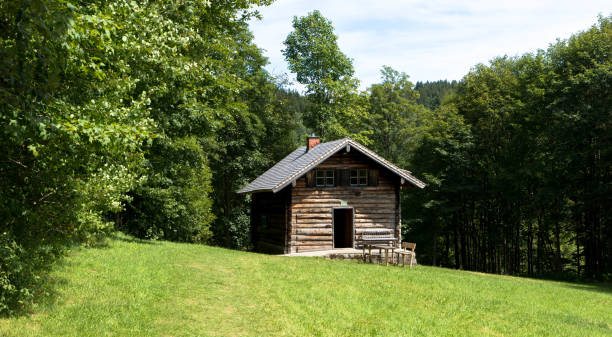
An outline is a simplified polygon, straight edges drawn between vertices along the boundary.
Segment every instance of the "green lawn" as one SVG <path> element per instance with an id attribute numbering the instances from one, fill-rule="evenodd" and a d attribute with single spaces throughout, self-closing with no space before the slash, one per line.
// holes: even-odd
<path id="1" fill-rule="evenodd" d="M 345 261 L 333 261 L 316 258 L 292 258 L 254 254 L 204 246 L 161 242 L 141 242 L 119 235 L 103 248 L 91 248 L 74 250 L 52 274 L 54 295 L 52 300 L 36 305 L 28 315 L 0 320 L 0 335 L 13 336 L 254 336 L 373 336 L 612 336 L 612 288 L 606 287 L 480 274 L 420 266 L 414 268 L 388 267 Z"/>

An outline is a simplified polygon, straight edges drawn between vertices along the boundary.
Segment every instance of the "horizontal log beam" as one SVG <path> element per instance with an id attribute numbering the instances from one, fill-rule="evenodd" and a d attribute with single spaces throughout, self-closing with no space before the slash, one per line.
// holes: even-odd
<path id="1" fill-rule="evenodd" d="M 292 198 L 304 196 L 326 196 L 330 195 L 347 196 L 352 196 L 368 194 L 373 195 L 385 195 L 390 193 L 394 193 L 394 188 L 390 187 L 390 188 L 382 190 L 363 190 L 367 187 L 355 188 L 351 189 L 345 188 L 333 190 L 332 189 L 326 190 L 325 189 L 315 190 L 308 191 L 299 189 L 294 189 L 292 193 Z"/>
<path id="2" fill-rule="evenodd" d="M 313 207 L 315 208 L 303 208 L 299 209 L 299 212 L 301 213 L 294 213 L 297 214 L 309 214 L 313 213 L 326 214 L 330 214 L 331 210 L 331 208 L 317 207 Z"/>
<path id="3" fill-rule="evenodd" d="M 331 228 L 332 226 L 331 222 L 323 224 L 320 223 L 316 224 L 305 223 L 295 224 L 296 223 L 292 224 L 297 228 Z"/>
<path id="4" fill-rule="evenodd" d="M 301 241 L 332 241 L 333 239 L 331 235 L 296 235 L 294 239 L 299 243 Z"/>
<path id="5" fill-rule="evenodd" d="M 326 216 L 331 217 L 332 207 L 313 207 L 309 208 L 299 207 L 295 207 L 292 211 L 295 216 L 303 216 L 307 215 L 322 216 Z M 353 207 L 355 214 L 368 214 L 379 213 L 396 214 L 395 207 L 391 206 L 389 207 Z"/>
<path id="6" fill-rule="evenodd" d="M 333 248 L 333 246 L 331 245 L 326 245 L 322 246 L 301 246 L 297 247 L 297 252 L 315 251 L 318 250 L 328 250 Z"/>
<path id="7" fill-rule="evenodd" d="M 332 231 L 331 228 L 322 228 L 324 229 L 318 228 L 300 228 L 296 229 L 296 234 L 299 235 L 332 235 Z"/>
<path id="8" fill-rule="evenodd" d="M 380 207 L 389 208 L 394 207 L 395 203 L 394 201 L 384 201 L 386 202 L 378 201 L 369 201 L 365 200 L 363 201 L 353 202 L 347 201 L 347 205 L 341 205 L 340 201 L 336 202 L 330 202 L 330 201 L 318 203 L 314 202 L 302 203 L 295 203 L 292 208 L 314 208 L 318 207 L 322 208 L 325 207 L 329 208 L 342 206 L 345 207 L 355 207 L 353 208 L 362 207 L 370 207 L 368 208 L 376 207 Z"/>
<path id="9" fill-rule="evenodd" d="M 354 223 L 370 223 L 379 224 L 394 223 L 394 219 L 392 218 L 387 218 L 389 219 L 382 220 L 364 219 L 354 219 Z"/>
<path id="10" fill-rule="evenodd" d="M 297 185 L 294 189 L 295 191 L 291 194 L 297 195 L 305 193 L 309 193 L 318 192 L 325 194 L 326 193 L 353 193 L 358 191 L 362 193 L 368 193 L 372 191 L 393 191 L 396 185 L 391 182 L 387 182 L 379 180 L 379 186 L 347 187 L 309 187 Z"/>
<path id="11" fill-rule="evenodd" d="M 311 195 L 303 195 L 295 196 L 291 199 L 295 202 L 297 201 L 312 200 L 326 200 L 331 199 L 354 200 L 362 200 L 366 199 L 371 200 L 386 200 L 391 199 L 395 200 L 395 196 L 392 195 L 393 191 L 389 189 L 388 193 L 361 193 L 360 195 L 350 194 L 340 194 L 336 193 Z"/>
<path id="12" fill-rule="evenodd" d="M 364 229 L 381 228 L 393 229 L 395 228 L 394 224 L 383 224 L 365 223 L 355 224 L 355 228 L 359 229 L 360 228 Z"/>
<path id="13" fill-rule="evenodd" d="M 378 219 L 395 219 L 395 214 L 393 213 L 380 213 L 366 214 L 360 213 L 354 215 L 355 219 L 373 219 L 371 220 Z"/>
<path id="14" fill-rule="evenodd" d="M 297 218 L 296 222 L 294 222 L 298 224 L 303 223 L 311 223 L 313 224 L 322 223 L 324 224 L 331 223 L 331 218 L 322 220 L 309 218 Z"/>
<path id="15" fill-rule="evenodd" d="M 333 245 L 332 240 L 329 240 L 325 241 L 294 241 L 294 244 L 291 245 L 299 248 L 311 246 L 325 247 L 329 247 L 326 249 L 332 249 Z"/>

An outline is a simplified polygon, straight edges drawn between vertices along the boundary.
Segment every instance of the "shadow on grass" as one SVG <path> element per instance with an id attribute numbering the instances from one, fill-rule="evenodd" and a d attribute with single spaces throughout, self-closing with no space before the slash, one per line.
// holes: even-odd
<path id="1" fill-rule="evenodd" d="M 136 238 L 128 235 L 121 232 L 114 232 L 107 236 L 101 237 L 101 239 L 89 243 L 85 246 L 82 245 L 82 243 L 76 243 L 73 247 L 78 248 L 88 248 L 107 249 L 111 247 L 110 241 L 118 241 L 128 243 L 133 243 L 149 245 L 160 245 L 161 243 L 156 241 Z"/>
<path id="2" fill-rule="evenodd" d="M 612 284 L 603 282 L 601 283 L 565 283 L 564 285 L 569 288 L 573 289 L 590 291 L 602 293 L 610 295 L 612 295 Z"/>
<path id="3" fill-rule="evenodd" d="M 562 274 L 564 273 L 554 273 L 549 275 L 533 276 L 521 275 L 520 277 L 528 278 L 536 280 L 542 280 L 546 281 L 559 282 L 560 285 L 567 288 L 579 290 L 590 291 L 612 295 L 612 283 L 604 281 L 593 280 L 585 279 L 580 279 L 577 275 L 570 273 Z"/>
<path id="4" fill-rule="evenodd" d="M 33 295 L 31 299 L 25 301 L 19 305 L 10 305 L 10 310 L 4 310 L 0 311 L 0 318 L 26 317 L 24 316 L 34 315 L 43 308 L 52 308 L 58 304 L 57 301 L 60 289 L 68 283 L 68 280 L 57 275 L 54 271 L 62 268 L 71 263 L 67 256 L 75 253 L 80 250 L 93 249 L 107 249 L 112 248 L 112 241 L 150 245 L 160 245 L 160 242 L 138 239 L 119 232 L 116 232 L 111 234 L 97 238 L 88 243 L 77 241 L 67 242 L 63 247 L 59 253 L 38 269 L 36 275 L 39 280 L 30 282 L 27 286 Z"/>
<path id="5" fill-rule="evenodd" d="M 38 306 L 47 308 L 51 308 L 58 305 L 59 293 L 58 289 L 60 289 L 64 286 L 68 284 L 68 278 L 62 277 L 49 273 L 44 275 L 38 294 L 35 298 L 34 303 Z M 57 267 L 59 267 L 59 265 L 65 263 L 62 260 Z M 32 310 L 33 306 L 28 309 Z M 33 312 L 29 312 L 27 313 L 33 314 Z M 36 311 L 40 311 L 37 308 Z"/>
<path id="6" fill-rule="evenodd" d="M 146 244 L 151 245 L 160 245 L 160 242 L 149 240 L 141 239 L 126 235 L 122 233 L 115 233 L 109 237 L 113 239 L 114 240 L 130 243 Z"/>
<path id="7" fill-rule="evenodd" d="M 595 279 L 590 279 L 582 277 L 578 275 L 574 272 L 566 272 L 564 273 L 551 273 L 539 276 L 540 277 L 534 277 L 534 279 L 546 280 L 562 282 L 562 285 L 568 288 L 580 290 L 590 291 L 602 293 L 607 294 L 612 294 L 612 283 L 608 281 L 604 281 Z"/>
<path id="8" fill-rule="evenodd" d="M 59 291 L 57 290 L 69 283 L 68 279 L 53 274 L 51 269 L 59 268 L 66 263 L 63 258 L 59 258 L 53 265 L 53 268 L 41 272 L 39 281 L 32 289 L 33 296 L 30 301 L 23 302 L 22 306 L 0 314 L 0 318 L 7 319 L 31 316 L 35 315 L 44 309 L 52 308 L 58 305 Z"/>
<path id="9" fill-rule="evenodd" d="M 464 270 L 462 271 L 477 275 L 485 275 L 514 277 L 533 280 L 557 282 L 560 286 L 572 289 L 596 292 L 605 294 L 612 295 L 612 282 L 606 281 L 591 280 L 587 279 L 582 279 L 574 273 L 551 273 L 546 275 L 532 276 L 523 274 L 519 275 L 509 275 L 494 273 L 488 273 L 476 271 Z M 437 268 L 451 270 L 460 270 L 448 267 L 434 267 Z"/>

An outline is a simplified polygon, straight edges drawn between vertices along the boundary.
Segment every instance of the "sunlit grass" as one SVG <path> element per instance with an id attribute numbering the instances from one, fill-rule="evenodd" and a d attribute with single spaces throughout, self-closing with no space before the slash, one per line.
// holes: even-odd
<path id="1" fill-rule="evenodd" d="M 333 261 L 316 258 L 292 258 L 240 252 L 206 246 L 160 242 L 140 242 L 118 234 L 106 247 L 82 249 L 73 252 L 52 274 L 56 294 L 53 300 L 35 306 L 28 315 L 0 320 L 0 334 L 8 336 L 216 336 L 303 336 L 307 335 L 332 336 L 612 336 L 612 289 L 608 286 L 575 284 L 481 274 L 420 266 L 412 268 L 388 267 L 345 261 Z"/>

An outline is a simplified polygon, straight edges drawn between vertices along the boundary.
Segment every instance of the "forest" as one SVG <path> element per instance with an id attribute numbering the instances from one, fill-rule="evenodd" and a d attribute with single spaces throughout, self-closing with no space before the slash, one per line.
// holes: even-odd
<path id="1" fill-rule="evenodd" d="M 486 64 L 477 64 L 459 81 L 411 82 L 407 73 L 381 64 L 380 82 L 360 91 L 352 60 L 339 49 L 332 23 L 317 10 L 295 18 L 282 50 L 290 69 L 305 90 L 295 92 L 286 77 L 266 72 L 267 58 L 254 42 L 248 21 L 261 18 L 255 7 L 271 5 L 272 0 L 182 1 L 105 1 L 74 2 L 38 0 L 0 2 L 0 217 L 0 313 L 14 313 L 45 291 L 41 286 L 51 265 L 74 245 L 92 246 L 117 229 L 141 239 L 180 241 L 249 250 L 249 197 L 235 192 L 302 143 L 313 132 L 326 141 L 350 136 L 394 163 L 410 170 L 429 185 L 423 191 L 407 190 L 402 195 L 403 239 L 417 243 L 420 263 L 483 272 L 576 280 L 611 280 L 612 273 L 612 16 L 602 16 L 589 28 L 525 55 L 496 57 Z"/>

